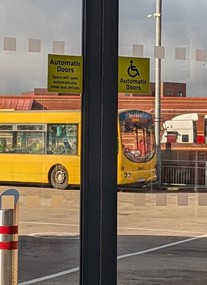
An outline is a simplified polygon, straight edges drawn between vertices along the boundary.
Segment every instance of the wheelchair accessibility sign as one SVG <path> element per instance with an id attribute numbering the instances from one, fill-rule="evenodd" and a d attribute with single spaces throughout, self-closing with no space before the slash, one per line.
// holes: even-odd
<path id="1" fill-rule="evenodd" d="M 121 93 L 132 93 L 136 94 L 145 93 L 149 93 L 150 91 L 149 72 L 149 68 L 150 62 L 149 58 L 145 58 L 125 57 L 119 57 L 119 67 L 118 88 L 118 92 Z"/>

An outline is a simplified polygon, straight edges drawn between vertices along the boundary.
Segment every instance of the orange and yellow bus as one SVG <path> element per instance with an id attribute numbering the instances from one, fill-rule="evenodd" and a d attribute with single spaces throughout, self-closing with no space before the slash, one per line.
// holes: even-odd
<path id="1" fill-rule="evenodd" d="M 7 182 L 32 183 L 50 183 L 55 189 L 64 189 L 71 185 L 80 185 L 81 123 L 81 115 L 80 111 L 48 111 L 36 110 L 24 111 L 2 110 L 0 113 L 0 182 Z M 130 184 L 138 182 L 145 183 L 156 181 L 156 158 L 153 120 L 150 114 L 146 112 L 138 110 L 124 110 L 118 112 L 118 171 L 117 184 Z"/>

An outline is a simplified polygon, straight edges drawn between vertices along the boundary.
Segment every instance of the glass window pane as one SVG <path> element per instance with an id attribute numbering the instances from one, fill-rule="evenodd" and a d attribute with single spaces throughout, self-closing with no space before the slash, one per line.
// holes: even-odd
<path id="1" fill-rule="evenodd" d="M 117 231 L 118 235 L 117 284 L 128 285 L 139 284 L 192 285 L 205 283 L 207 279 L 206 255 L 205 251 L 206 241 L 207 197 L 206 193 L 207 183 L 207 99 L 206 19 L 207 1 L 178 0 L 170 1 L 153 0 L 143 1 L 133 1 L 119 0 L 119 57 L 149 58 L 149 74 L 150 90 L 144 94 L 130 92 L 119 94 L 118 103 L 120 114 L 126 114 L 126 110 L 132 110 L 130 119 L 119 114 L 117 135 L 118 139 L 117 166 L 118 207 L 117 212 L 118 224 Z M 47 91 L 48 67 L 48 54 L 77 56 L 82 54 L 82 11 L 83 1 L 48 0 L 42 1 L 20 0 L 0 1 L 1 42 L 0 92 L 0 190 L 15 188 L 20 192 L 19 205 L 19 243 L 18 284 L 79 284 L 80 218 L 80 178 L 81 131 L 80 112 L 71 116 L 71 109 L 81 110 L 81 96 L 62 92 Z M 14 201 L 7 196 L 1 204 L 10 207 Z M 145 85 L 141 71 L 135 79 Z M 57 85 L 59 79 L 64 77 L 57 75 Z M 75 76 L 72 84 L 76 84 Z"/>

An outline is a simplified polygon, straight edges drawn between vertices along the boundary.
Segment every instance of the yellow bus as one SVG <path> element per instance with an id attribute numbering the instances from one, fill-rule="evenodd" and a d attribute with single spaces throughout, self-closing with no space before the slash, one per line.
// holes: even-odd
<path id="1" fill-rule="evenodd" d="M 55 189 L 64 189 L 71 185 L 80 185 L 81 121 L 81 115 L 80 111 L 49 111 L 43 110 L 17 111 L 2 110 L 0 113 L 0 182 L 39 183 L 51 184 Z M 117 184 L 129 184 L 138 182 L 145 183 L 156 181 L 156 157 L 155 148 L 154 127 L 151 115 L 143 111 L 137 110 L 124 110 L 118 112 L 118 171 Z"/>

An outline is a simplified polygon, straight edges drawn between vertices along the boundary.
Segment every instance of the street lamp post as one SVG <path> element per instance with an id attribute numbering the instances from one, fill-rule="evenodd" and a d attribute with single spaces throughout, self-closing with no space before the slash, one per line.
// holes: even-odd
<path id="1" fill-rule="evenodd" d="M 159 188 L 161 185 L 161 153 L 160 132 L 160 116 L 161 88 L 161 59 L 160 55 L 155 57 L 155 134 L 156 142 L 157 162 L 157 170 L 158 182 Z M 161 47 L 161 19 L 162 13 L 161 15 L 162 7 L 162 0 L 156 0 L 156 12 L 152 14 L 149 14 L 146 16 L 151 17 L 155 17 L 156 21 L 156 37 L 155 46 L 157 47 Z"/>
<path id="2" fill-rule="evenodd" d="M 155 136 L 156 140 L 157 160 L 157 169 L 158 181 L 159 187 L 161 184 L 161 154 L 160 133 L 160 113 L 161 89 L 161 58 L 156 56 L 155 61 Z M 154 14 L 156 21 L 156 47 L 161 47 L 161 18 L 162 4 L 162 0 L 156 0 L 156 13 Z"/>

